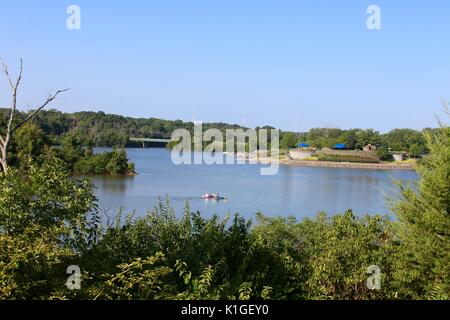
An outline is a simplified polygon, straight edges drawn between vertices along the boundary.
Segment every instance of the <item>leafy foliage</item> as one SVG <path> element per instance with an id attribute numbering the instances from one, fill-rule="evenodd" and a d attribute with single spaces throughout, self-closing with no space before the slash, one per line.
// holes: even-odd
<path id="1" fill-rule="evenodd" d="M 124 150 L 118 150 L 117 148 L 113 148 L 112 152 L 105 152 L 96 154 L 92 154 L 79 158 L 73 165 L 73 171 L 77 173 L 86 174 L 123 174 L 134 173 L 135 171 L 134 163 L 129 162 L 126 151 Z"/>
<path id="2" fill-rule="evenodd" d="M 416 170 L 420 177 L 418 184 L 414 186 L 404 186 L 399 184 L 401 192 L 400 201 L 395 205 L 394 210 L 400 221 L 398 234 L 402 241 L 402 257 L 399 261 L 398 278 L 401 284 L 402 292 L 406 296 L 414 298 L 423 298 L 436 293 L 436 287 L 440 290 L 442 296 L 449 295 L 450 291 L 450 208 L 450 128 L 444 127 L 436 132 L 428 132 L 425 136 L 430 155 L 424 158 L 417 166 Z"/>
<path id="3" fill-rule="evenodd" d="M 393 208 L 399 220 L 393 221 L 387 217 L 369 216 L 357 217 L 349 210 L 343 214 L 329 217 L 323 212 L 314 218 L 298 221 L 294 218 L 268 217 L 257 213 L 255 222 L 247 221 L 238 215 L 221 219 L 217 216 L 206 218 L 186 207 L 182 215 L 178 216 L 171 207 L 168 199 L 161 199 L 158 205 L 144 217 L 135 218 L 130 214 L 124 220 L 119 213 L 113 221 L 100 221 L 91 187 L 86 181 L 70 179 L 64 168 L 68 163 L 58 158 L 49 158 L 41 164 L 25 163 L 22 170 L 12 169 L 0 176 L 0 298 L 13 299 L 411 299 L 448 299 L 450 292 L 450 252 L 449 219 L 450 203 L 450 128 L 444 127 L 437 131 L 429 131 L 425 138 L 430 154 L 416 165 L 421 181 L 416 185 L 408 186 L 400 185 L 400 198 Z M 78 265 L 82 270 L 82 289 L 71 291 L 65 287 L 66 269 L 69 265 Z M 368 266 L 377 265 L 381 270 L 381 290 L 370 290 L 366 284 Z M 86 155 L 86 150 L 74 141 L 70 142 L 71 155 Z M 116 149 L 115 159 L 122 158 Z"/>
<path id="4" fill-rule="evenodd" d="M 377 156 L 378 156 L 380 160 L 386 161 L 390 161 L 393 160 L 393 156 L 392 154 L 386 146 L 382 146 L 377 149 Z"/>
<path id="5" fill-rule="evenodd" d="M 96 209 L 95 199 L 86 180 L 75 181 L 68 178 L 68 174 L 64 169 L 60 161 L 55 160 L 42 166 L 29 165 L 27 176 L 22 175 L 19 171 L 12 169 L 10 174 L 0 173 L 0 187 L 2 191 L 0 195 L 0 225 L 3 232 L 9 235 L 20 234 L 29 227 L 36 225 L 46 228 L 62 224 L 70 231 L 80 233 L 84 225 L 87 213 L 91 212 Z"/>
<path id="6" fill-rule="evenodd" d="M 70 135 L 78 137 L 84 144 L 88 142 L 97 147 L 132 146 L 138 146 L 136 142 L 129 141 L 129 137 L 154 138 L 162 138 L 169 139 L 174 129 L 186 129 L 193 134 L 194 124 L 191 122 L 184 122 L 180 120 L 171 121 L 153 118 L 148 119 L 127 117 L 99 112 L 79 112 L 70 114 L 54 110 L 42 110 L 33 121 L 37 126 L 43 130 L 53 144 L 62 144 L 65 136 Z M 344 143 L 349 150 L 361 149 L 368 144 L 389 147 L 393 150 L 409 152 L 414 158 L 428 153 L 423 136 L 424 132 L 436 131 L 433 129 L 424 129 L 422 132 L 410 129 L 395 129 L 383 135 L 372 129 L 355 129 L 344 130 L 336 128 L 313 128 L 303 133 L 281 132 L 280 139 L 280 148 L 295 147 L 298 143 L 305 142 L 316 148 L 332 148 L 335 144 Z M 204 123 L 203 129 L 217 128 L 224 134 L 226 129 L 247 129 L 236 124 L 214 123 Z M 0 109 L 0 125 L 4 124 L 7 114 L 7 109 Z M 20 120 L 25 117 L 25 113 L 19 113 L 16 119 Z M 271 127 L 265 126 L 257 129 L 274 129 Z"/>
<path id="7" fill-rule="evenodd" d="M 0 299 L 49 299 L 53 291 L 61 290 L 64 286 L 66 276 L 65 271 L 67 267 L 74 258 L 74 253 L 72 249 L 66 246 L 62 246 L 58 238 L 62 234 L 66 234 L 66 231 L 61 226 L 55 227 L 44 227 L 36 225 L 32 225 L 24 229 L 22 233 L 13 235 L 5 234 L 0 234 Z"/>
<path id="8" fill-rule="evenodd" d="M 45 146 L 48 146 L 50 142 L 48 137 L 40 127 L 33 123 L 25 123 L 22 127 L 18 129 L 14 135 L 11 147 L 13 149 L 9 156 L 13 159 L 9 159 L 11 164 L 16 165 L 16 166 L 22 163 L 26 163 L 30 158 L 35 160 L 36 162 L 41 163 L 45 160 L 44 155 L 47 150 L 46 150 Z"/>
<path id="9" fill-rule="evenodd" d="M 58 162 L 39 167 L 32 165 L 28 167 L 28 174 L 25 176 L 13 169 L 5 173 L 0 173 L 0 188 L 2 192 L 0 196 L 0 298 L 13 299 L 35 299 L 50 298 L 54 292 L 64 287 L 65 277 L 65 268 L 80 254 L 86 251 L 93 235 L 90 222 L 95 221 L 96 211 L 95 199 L 86 181 L 76 181 L 69 179 Z M 92 220 L 88 221 L 87 213 L 92 215 Z"/>
<path id="10" fill-rule="evenodd" d="M 164 261 L 164 255 L 159 252 L 152 256 L 143 259 L 139 257 L 128 263 L 123 263 L 117 266 L 118 270 L 117 273 L 101 275 L 105 284 L 99 287 L 94 287 L 89 289 L 89 294 L 94 299 L 112 299 L 116 300 L 149 299 L 155 299 L 159 297 L 159 293 L 164 291 L 165 283 L 165 278 L 172 270 L 168 267 L 159 264 Z"/>

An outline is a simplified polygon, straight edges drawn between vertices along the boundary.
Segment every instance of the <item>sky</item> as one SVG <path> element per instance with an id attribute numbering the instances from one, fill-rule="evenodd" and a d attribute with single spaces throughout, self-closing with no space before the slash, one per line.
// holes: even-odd
<path id="1" fill-rule="evenodd" d="M 370 128 L 385 132 L 394 128 L 420 128 L 436 126 L 435 113 L 442 115 L 442 99 L 450 101 L 450 0 L 369 0 L 276 0 L 231 0 L 97 1 L 72 0 L 10 1 L 0 0 L 0 55 L 8 65 L 12 74 L 17 72 L 19 57 L 24 59 L 24 75 L 19 98 L 19 109 L 26 110 L 35 107 L 53 90 L 70 87 L 70 91 L 59 97 L 51 106 L 65 112 L 90 110 L 136 117 L 235 123 L 251 127 L 269 125 L 285 130 L 305 131 L 313 127 Z M 65 24 L 69 16 L 66 11 L 69 5 L 78 5 L 81 11 L 81 30 L 69 30 Z M 369 15 L 366 11 L 369 5 L 377 5 L 381 11 L 381 30 L 368 30 L 366 23 Z M 10 100 L 7 82 L 0 78 L 0 105 L 7 106 Z"/>

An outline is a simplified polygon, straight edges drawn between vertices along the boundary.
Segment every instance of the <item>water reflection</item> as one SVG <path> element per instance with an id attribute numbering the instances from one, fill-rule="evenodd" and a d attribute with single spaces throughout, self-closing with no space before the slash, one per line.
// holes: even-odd
<path id="1" fill-rule="evenodd" d="M 115 176 L 105 175 L 101 176 L 95 177 L 95 185 L 102 185 L 103 192 L 109 193 L 110 195 L 121 196 L 125 194 L 127 190 L 133 188 L 134 176 Z"/>

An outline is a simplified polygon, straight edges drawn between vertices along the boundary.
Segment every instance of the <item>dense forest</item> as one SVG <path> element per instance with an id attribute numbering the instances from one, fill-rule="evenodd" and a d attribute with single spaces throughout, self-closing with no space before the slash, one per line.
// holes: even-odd
<path id="1" fill-rule="evenodd" d="M 51 143 L 57 145 L 62 143 L 62 138 L 68 134 L 76 136 L 85 144 L 97 147 L 110 147 L 139 146 L 129 140 L 130 137 L 151 138 L 163 138 L 170 139 L 172 132 L 176 129 L 183 128 L 193 132 L 194 124 L 189 122 L 165 120 L 153 118 L 133 118 L 99 112 L 88 112 L 66 113 L 55 110 L 42 110 L 32 121 L 48 136 Z M 410 129 L 395 129 L 383 134 L 372 129 L 350 129 L 346 130 L 335 128 L 312 128 L 308 132 L 298 133 L 285 131 L 280 133 L 280 144 L 282 148 L 296 147 L 298 143 L 305 142 L 316 148 L 331 147 L 338 143 L 343 143 L 348 150 L 361 149 L 366 145 L 370 144 L 380 147 L 389 148 L 393 151 L 405 151 L 414 157 L 421 156 L 427 152 L 423 133 L 435 129 L 424 129 L 422 132 Z M 203 123 L 203 129 L 216 128 L 223 132 L 227 129 L 247 128 L 235 124 L 215 123 Z M 0 121 L 0 126 L 4 128 L 9 109 L 0 109 L 1 114 Z M 26 116 L 25 112 L 18 112 L 17 121 Z M 270 125 L 261 128 L 271 129 Z"/>
<path id="2" fill-rule="evenodd" d="M 0 299 L 450 299 L 450 127 L 443 128 L 424 132 L 423 138 L 430 153 L 415 165 L 420 179 L 416 185 L 399 184 L 398 197 L 392 200 L 392 209 L 395 219 L 378 216 L 356 217 L 351 210 L 331 217 L 320 212 L 315 219 L 269 218 L 257 213 L 255 221 L 247 221 L 240 216 L 203 218 L 199 212 L 191 212 L 187 203 L 185 213 L 176 213 L 171 209 L 169 200 L 163 200 L 143 218 L 136 218 L 118 213 L 114 220 L 106 220 L 98 213 L 97 202 L 87 181 L 69 178 L 70 171 L 57 155 L 48 154 L 46 161 L 25 161 L 0 174 Z M 381 273 L 381 286 L 374 288 L 367 285 L 372 266 L 377 266 Z M 73 277 L 67 274 L 68 266 L 77 266 L 81 272 L 79 287 L 73 287 Z M 57 135 L 74 128 L 52 132 Z"/>
<path id="3" fill-rule="evenodd" d="M 96 147 L 131 146 L 138 146 L 129 140 L 130 137 L 149 138 L 161 138 L 170 139 L 172 132 L 176 129 L 187 129 L 193 132 L 194 122 L 184 122 L 180 120 L 171 121 L 152 118 L 147 119 L 141 118 L 134 118 L 100 112 L 88 112 L 66 113 L 51 109 L 53 110 L 42 110 L 32 121 L 45 132 L 52 140 L 54 144 L 59 144 L 63 136 L 69 134 L 76 136 L 83 141 Z M 224 130 L 241 128 L 240 126 L 221 123 L 208 123 L 203 125 L 203 129 L 215 128 Z M 0 126 L 4 128 L 10 109 L 0 109 L 2 116 L 0 119 Z M 17 116 L 17 121 L 26 117 L 26 112 L 19 112 Z"/>

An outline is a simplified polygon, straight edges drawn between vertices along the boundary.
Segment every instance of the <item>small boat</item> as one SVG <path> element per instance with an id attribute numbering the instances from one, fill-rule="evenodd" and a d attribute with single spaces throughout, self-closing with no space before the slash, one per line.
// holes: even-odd
<path id="1" fill-rule="evenodd" d="M 228 199 L 226 197 L 220 196 L 217 194 L 213 193 L 211 194 L 207 193 L 201 196 L 203 197 L 201 198 L 205 199 L 222 200 Z"/>

